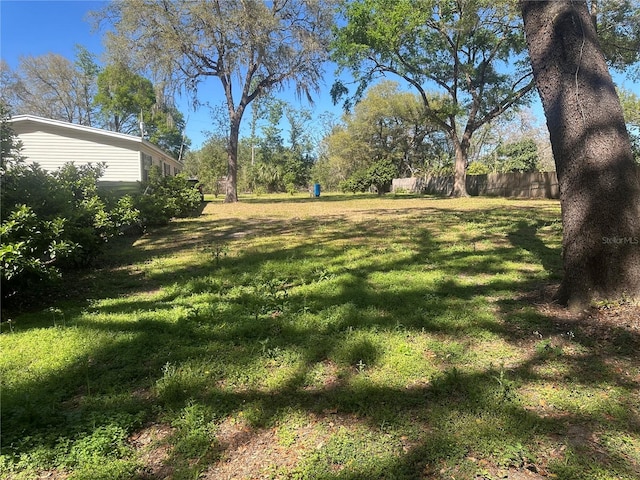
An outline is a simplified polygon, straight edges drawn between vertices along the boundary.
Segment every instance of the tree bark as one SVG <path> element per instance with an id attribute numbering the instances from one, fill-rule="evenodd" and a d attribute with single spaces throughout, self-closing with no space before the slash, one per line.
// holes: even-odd
<path id="1" fill-rule="evenodd" d="M 624 295 L 640 297 L 640 184 L 638 170 L 633 160 L 629 136 L 625 126 L 621 106 L 605 61 L 586 1 L 556 0 L 547 1 L 519 0 L 534 77 L 545 113 L 559 181 L 563 231 L 563 261 L 564 275 L 559 292 L 559 300 L 571 307 L 582 308 L 594 300 L 619 298 Z"/>
<path id="2" fill-rule="evenodd" d="M 237 189 L 238 151 L 240 124 L 240 116 L 236 114 L 231 116 L 228 144 L 228 151 L 227 149 L 228 159 L 227 178 L 225 184 L 226 193 L 225 198 L 225 203 L 234 203 L 238 202 Z"/>
<path id="3" fill-rule="evenodd" d="M 453 139 L 455 156 L 454 165 L 454 184 L 451 196 L 456 197 L 465 197 L 469 196 L 466 189 L 466 171 L 468 156 L 468 142 L 465 142 L 464 138 L 461 142 L 455 135 Z"/>

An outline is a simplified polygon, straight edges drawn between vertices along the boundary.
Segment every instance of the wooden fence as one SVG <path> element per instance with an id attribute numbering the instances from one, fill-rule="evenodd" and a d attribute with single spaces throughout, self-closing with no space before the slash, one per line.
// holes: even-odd
<path id="1" fill-rule="evenodd" d="M 467 192 L 473 196 L 494 196 L 528 198 L 559 198 L 559 191 L 557 177 L 555 172 L 535 172 L 533 173 L 498 173 L 482 175 L 467 175 L 466 180 Z M 445 177 L 409 178 L 393 179 L 392 192 L 404 191 L 414 193 L 430 194 L 448 196 L 453 191 L 453 176 Z"/>

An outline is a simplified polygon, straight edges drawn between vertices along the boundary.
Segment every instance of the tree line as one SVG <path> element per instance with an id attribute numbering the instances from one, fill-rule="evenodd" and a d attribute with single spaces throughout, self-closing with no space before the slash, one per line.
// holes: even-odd
<path id="1" fill-rule="evenodd" d="M 177 158 L 189 143 L 183 134 L 185 126 L 184 116 L 176 107 L 161 83 L 154 84 L 123 62 L 110 63 L 102 67 L 98 65 L 95 56 L 82 46 L 78 45 L 75 51 L 75 59 L 71 60 L 59 54 L 51 53 L 39 56 L 25 56 L 20 58 L 18 66 L 12 70 L 5 61 L 0 61 L 0 77 L 3 85 L 2 100 L 10 109 L 13 115 L 29 114 L 127 134 L 143 136 Z"/>

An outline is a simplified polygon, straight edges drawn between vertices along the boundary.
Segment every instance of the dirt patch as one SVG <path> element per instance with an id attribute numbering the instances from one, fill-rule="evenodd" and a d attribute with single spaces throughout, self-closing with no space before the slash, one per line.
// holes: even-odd
<path id="1" fill-rule="evenodd" d="M 36 476 L 37 480 L 64 480 L 68 478 L 70 474 L 61 471 L 53 470 L 48 470 L 39 473 L 37 477 Z"/>
<path id="2" fill-rule="evenodd" d="M 640 303 L 635 302 L 610 304 L 595 306 L 579 311 L 573 311 L 552 300 L 558 289 L 558 284 L 549 284 L 520 298 L 531 303 L 539 313 L 553 319 L 557 322 L 565 322 L 569 324 L 580 322 L 581 326 L 584 322 L 591 324 L 597 321 L 599 325 L 604 325 L 611 327 L 627 328 L 640 333 Z"/>
<path id="3" fill-rule="evenodd" d="M 353 428 L 362 421 L 351 415 L 339 415 L 332 412 L 327 412 L 320 415 L 310 414 L 305 424 L 291 428 L 285 426 L 266 429 L 254 429 L 242 422 L 227 420 L 219 426 L 217 437 L 220 446 L 224 452 L 220 461 L 205 472 L 200 478 L 208 480 L 258 480 L 278 478 L 278 473 L 295 468 L 304 456 L 311 451 L 322 448 L 333 434 L 341 428 Z"/>
<path id="4" fill-rule="evenodd" d="M 296 429 L 291 435 L 293 445 L 284 446 L 279 438 L 277 428 L 258 430 L 252 428 L 244 423 L 231 420 L 227 420 L 220 425 L 217 437 L 220 447 L 224 452 L 221 459 L 218 463 L 207 470 L 201 478 L 211 480 L 256 479 L 264 479 L 273 478 L 273 474 L 281 469 L 294 467 L 308 447 L 309 437 L 313 436 L 315 431 L 314 425 L 310 424 Z"/>
<path id="5" fill-rule="evenodd" d="M 173 468 L 169 465 L 167 461 L 170 457 L 170 447 L 167 443 L 167 439 L 173 434 L 174 430 L 172 427 L 160 424 L 153 424 L 134 434 L 128 439 L 131 446 L 140 452 L 140 462 L 144 465 L 139 477 L 141 480 L 164 479 L 170 478 L 173 472 Z"/>

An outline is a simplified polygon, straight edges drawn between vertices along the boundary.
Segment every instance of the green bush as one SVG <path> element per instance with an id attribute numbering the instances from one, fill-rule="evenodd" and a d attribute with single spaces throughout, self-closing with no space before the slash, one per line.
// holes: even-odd
<path id="1" fill-rule="evenodd" d="M 498 171 L 502 173 L 519 172 L 535 172 L 538 168 L 538 155 L 536 143 L 531 139 L 524 139 L 519 141 L 500 145 L 496 151 L 495 156 L 497 163 Z"/>
<path id="2" fill-rule="evenodd" d="M 339 187 L 342 192 L 348 192 L 352 193 L 363 192 L 367 191 L 370 188 L 371 184 L 367 179 L 366 171 L 360 170 L 351 175 L 347 180 L 343 181 L 339 184 Z"/>
<path id="3" fill-rule="evenodd" d="M 490 169 L 486 164 L 476 161 L 471 162 L 467 168 L 467 175 L 485 175 L 490 173 Z"/>
<path id="4" fill-rule="evenodd" d="M 127 196 L 117 198 L 106 195 L 99 195 L 97 183 L 104 170 L 104 165 L 87 165 L 77 166 L 72 163 L 67 163 L 52 175 L 58 182 L 60 190 L 70 193 L 72 197 L 71 204 L 52 206 L 57 210 L 69 209 L 65 216 L 68 220 L 68 235 L 81 246 L 71 260 L 76 264 L 85 264 L 91 261 L 109 239 L 121 233 L 128 226 L 138 221 L 139 213 L 134 207 L 131 197 Z"/>
<path id="5" fill-rule="evenodd" d="M 364 192 L 374 187 L 379 195 L 386 193 L 390 189 L 393 179 L 397 176 L 398 172 L 397 167 L 389 160 L 384 159 L 376 162 L 366 169 L 357 171 L 348 179 L 340 183 L 340 189 L 344 192 Z"/>
<path id="6" fill-rule="evenodd" d="M 0 167 L 0 200 L 2 207 L 0 214 L 0 267 L 2 294 L 4 298 L 28 291 L 35 284 L 58 278 L 62 269 L 89 265 L 111 238 L 122 233 L 132 225 L 146 226 L 165 223 L 174 217 L 184 217 L 193 212 L 200 202 L 200 195 L 197 189 L 193 188 L 185 176 L 163 177 L 157 168 L 150 172 L 150 181 L 145 187 L 145 193 L 134 198 L 129 195 L 119 197 L 98 190 L 98 181 L 104 171 L 104 164 L 78 166 L 69 162 L 53 173 L 46 172 L 37 165 L 25 165 L 20 152 L 20 145 L 10 127 L 8 110 L 0 102 L 1 152 L 3 161 Z"/>
<path id="7" fill-rule="evenodd" d="M 27 288 L 40 281 L 59 277 L 59 270 L 55 264 L 59 259 L 67 257 L 77 249 L 79 245 L 64 238 L 64 231 L 65 219 L 58 217 L 51 220 L 43 220 L 36 215 L 31 207 L 24 205 L 19 205 L 9 213 L 0 225 L 0 237 L 2 241 L 0 248 L 0 267 L 2 271 L 2 287 L 3 295 L 12 293 L 17 290 Z"/>
<path id="8" fill-rule="evenodd" d="M 375 163 L 368 169 L 367 173 L 368 179 L 375 188 L 378 194 L 381 195 L 389 191 L 393 180 L 398 174 L 398 170 L 391 160 L 382 160 Z"/>
<path id="9" fill-rule="evenodd" d="M 113 198 L 103 198 L 98 195 L 97 182 L 105 168 L 100 165 L 77 166 L 71 163 L 65 165 L 55 172 L 49 174 L 37 165 L 26 166 L 20 163 L 7 169 L 2 176 L 0 231 L 2 246 L 0 253 L 0 266 L 2 277 L 3 297 L 24 290 L 35 283 L 53 279 L 59 277 L 60 269 L 86 265 L 94 259 L 108 240 L 138 220 L 138 213 L 133 204 L 131 197 Z"/>
<path id="10" fill-rule="evenodd" d="M 134 203 L 140 214 L 140 224 L 143 229 L 149 226 L 167 224 L 173 218 L 187 217 L 193 213 L 201 203 L 200 192 L 190 184 L 187 177 L 182 174 L 175 176 L 163 176 L 158 166 L 154 166 L 149 172 L 149 179 L 143 186 L 143 193 L 136 198 Z"/>

